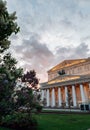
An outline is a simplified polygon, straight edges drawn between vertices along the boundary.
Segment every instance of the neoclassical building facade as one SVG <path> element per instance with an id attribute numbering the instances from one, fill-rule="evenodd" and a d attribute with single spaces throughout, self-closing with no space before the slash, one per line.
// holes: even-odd
<path id="1" fill-rule="evenodd" d="M 55 66 L 48 71 L 48 81 L 44 83 L 41 83 L 42 100 L 45 101 L 46 101 L 45 106 L 50 107 L 62 107 L 64 103 L 65 108 L 69 106 L 69 97 L 70 99 L 70 104 L 73 108 L 80 107 L 80 104 L 88 104 L 90 101 L 90 58 L 86 58 L 84 59 L 66 60 Z"/>

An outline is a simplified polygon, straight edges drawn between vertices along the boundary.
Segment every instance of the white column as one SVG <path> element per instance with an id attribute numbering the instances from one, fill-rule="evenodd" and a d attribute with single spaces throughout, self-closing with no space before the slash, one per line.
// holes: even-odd
<path id="1" fill-rule="evenodd" d="M 77 105 L 76 101 L 76 97 L 75 86 L 73 84 L 72 89 L 72 93 L 73 105 L 74 106 L 76 107 Z"/>
<path id="2" fill-rule="evenodd" d="M 84 89 L 82 84 L 80 84 L 80 89 L 82 102 L 85 102 L 85 96 Z"/>
<path id="3" fill-rule="evenodd" d="M 44 97 L 44 90 L 41 90 L 41 98 L 43 101 Z"/>
<path id="4" fill-rule="evenodd" d="M 47 89 L 47 108 L 49 105 L 49 89 Z"/>
<path id="5" fill-rule="evenodd" d="M 90 82 L 89 84 L 89 91 L 90 89 Z"/>
<path id="6" fill-rule="evenodd" d="M 53 87 L 52 92 L 52 107 L 56 106 L 55 105 L 55 92 Z"/>
<path id="7" fill-rule="evenodd" d="M 67 96 L 68 92 L 68 90 L 66 86 L 65 89 L 65 98 L 66 106 L 68 106 L 68 94 Z"/>
<path id="8" fill-rule="evenodd" d="M 88 84 L 89 86 L 88 97 L 88 101 L 90 104 L 90 83 Z M 90 109 L 90 105 L 89 103 L 89 107 Z"/>
<path id="9" fill-rule="evenodd" d="M 59 105 L 60 107 L 62 102 L 61 95 L 61 88 L 58 88 L 58 99 Z"/>

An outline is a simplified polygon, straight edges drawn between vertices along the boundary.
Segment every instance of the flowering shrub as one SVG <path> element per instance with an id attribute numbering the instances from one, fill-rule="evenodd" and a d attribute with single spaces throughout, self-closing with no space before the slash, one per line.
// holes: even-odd
<path id="1" fill-rule="evenodd" d="M 13 129 L 18 130 L 37 130 L 37 122 L 35 118 L 27 113 L 15 113 L 11 115 L 5 115 L 7 116 L 3 117 L 1 124 L 1 126 Z"/>

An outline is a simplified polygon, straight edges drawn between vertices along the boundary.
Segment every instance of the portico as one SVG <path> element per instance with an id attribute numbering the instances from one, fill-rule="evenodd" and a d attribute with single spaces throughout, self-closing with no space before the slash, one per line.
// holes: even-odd
<path id="1" fill-rule="evenodd" d="M 85 84 L 80 84 L 68 86 L 63 86 L 48 88 L 45 89 L 45 87 L 42 91 L 42 101 L 45 97 L 47 102 L 46 106 L 49 107 L 62 107 L 62 103 L 65 103 L 65 106 L 68 107 L 68 89 L 69 89 L 71 94 L 72 100 L 72 107 L 77 107 L 82 103 L 88 103 L 90 100 L 89 85 L 88 83 L 83 83 Z M 87 89 L 88 91 L 88 92 L 86 91 Z M 46 95 L 48 96 L 45 96 Z"/>
<path id="2" fill-rule="evenodd" d="M 74 74 L 70 75 L 71 74 L 63 74 L 65 75 L 60 75 L 50 80 L 49 78 L 48 82 L 44 83 L 41 84 L 42 97 L 42 101 L 44 99 L 46 99 L 46 107 L 62 107 L 64 103 L 64 105 L 67 109 L 69 105 L 69 94 L 67 93 L 70 93 L 71 99 L 70 98 L 71 102 L 71 106 L 74 108 L 79 107 L 81 103 L 85 104 L 90 102 L 90 74 L 85 75 L 83 74 L 84 75 L 76 74 L 78 75 Z M 50 78 L 50 73 L 52 73 L 52 71 L 49 72 L 49 76 Z M 54 66 L 54 69 L 52 68 L 51 70 L 54 70 L 56 68 Z"/>

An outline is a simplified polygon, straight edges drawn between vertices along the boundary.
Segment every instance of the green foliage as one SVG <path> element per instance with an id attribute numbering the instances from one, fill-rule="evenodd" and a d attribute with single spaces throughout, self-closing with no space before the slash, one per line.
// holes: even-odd
<path id="1" fill-rule="evenodd" d="M 34 99 L 36 112 L 41 112 L 43 108 L 42 102 L 41 99 L 41 94 L 38 94 L 37 91 L 34 95 Z"/>
<path id="2" fill-rule="evenodd" d="M 19 28 L 16 22 L 15 23 L 16 17 L 16 13 L 9 14 L 6 6 L 6 2 L 0 0 L 0 124 L 3 126 L 16 129 L 17 130 L 23 130 L 25 129 L 30 130 L 34 128 L 34 130 L 36 129 L 37 123 L 35 119 L 31 116 L 31 112 L 30 114 L 32 108 L 35 107 L 34 96 L 32 89 L 28 87 L 23 87 L 19 90 L 15 92 L 15 88 L 17 79 L 22 77 L 22 73 L 23 73 L 23 69 L 19 68 L 16 67 L 17 61 L 12 57 L 10 53 L 5 54 L 7 53 L 5 51 L 9 48 L 10 44 L 9 37 L 14 33 L 16 34 L 19 30 Z M 31 71 L 24 75 L 23 78 L 25 76 L 24 82 L 31 84 L 32 87 L 36 89 L 37 83 L 38 85 L 38 80 L 36 77 L 36 73 L 35 71 Z M 23 107 L 27 109 L 28 114 L 26 113 L 15 113 L 15 110 L 19 110 L 17 109 L 21 107 Z M 27 77 L 27 81 L 26 79 Z M 16 98 L 17 96 L 17 100 Z"/>
<path id="3" fill-rule="evenodd" d="M 41 112 L 43 107 L 44 106 L 39 105 L 41 104 L 36 104 L 36 108 L 37 112 Z"/>
<path id="4" fill-rule="evenodd" d="M 68 105 L 70 110 L 71 110 L 72 100 L 72 95 L 69 89 L 68 88 L 67 97 Z"/>
<path id="5" fill-rule="evenodd" d="M 8 80 L 9 81 L 16 81 L 16 79 L 22 76 L 23 69 L 19 68 L 17 70 L 16 65 L 17 61 L 12 57 L 10 53 L 6 54 L 3 58 L 3 61 L 0 67 L 0 74 L 2 75 L 1 78 L 2 80 L 3 78 Z"/>
<path id="6" fill-rule="evenodd" d="M 0 67 L 0 114 L 7 114 L 13 110 L 13 103 L 11 97 L 12 94 L 14 90 L 14 88 L 16 84 L 16 80 L 17 78 L 22 76 L 22 69 L 18 68 L 18 70 L 15 65 L 16 65 L 17 62 L 16 61 L 14 58 L 12 58 L 10 53 L 9 53 L 4 56 L 2 65 Z"/>
<path id="7" fill-rule="evenodd" d="M 32 88 L 37 89 L 37 86 L 39 82 L 38 77 L 37 79 L 35 70 L 30 70 L 30 71 L 23 75 L 22 80 L 22 82 L 28 82 L 31 86 Z"/>
<path id="8" fill-rule="evenodd" d="M 11 128 L 17 130 L 26 130 L 24 129 L 29 130 L 36 130 L 37 128 L 37 123 L 36 119 L 32 116 L 28 115 L 30 114 L 24 113 L 15 113 L 11 115 L 5 115 L 7 116 L 3 117 L 1 124 L 1 126 L 8 127 L 6 128 Z"/>
<path id="9" fill-rule="evenodd" d="M 16 34 L 19 30 L 20 29 L 15 21 L 17 19 L 16 14 L 16 12 L 15 12 L 11 14 L 9 14 L 6 6 L 6 2 L 1 0 L 0 1 L 0 52 L 4 52 L 5 50 L 9 48 L 10 44 L 10 41 L 8 40 L 9 36 L 11 36 L 12 33 L 15 33 Z"/>
<path id="10" fill-rule="evenodd" d="M 16 97 L 18 97 L 16 103 L 15 101 L 15 105 L 18 111 L 19 107 L 20 108 L 24 107 L 28 109 L 25 110 L 28 110 L 26 111 L 30 113 L 34 106 L 34 97 L 32 91 L 32 89 L 28 87 L 22 87 L 21 90 L 16 91 L 16 94 L 14 94 L 18 96 Z"/>
<path id="11" fill-rule="evenodd" d="M 33 70 L 31 70 L 22 76 L 22 84 L 20 85 L 20 89 L 19 86 L 18 87 L 19 89 L 16 90 L 15 91 L 15 95 L 14 93 L 13 98 L 17 96 L 17 98 L 15 104 L 17 110 L 20 109 L 22 111 L 26 111 L 30 114 L 31 113 L 33 109 L 39 109 L 35 107 L 37 107 L 37 104 L 39 108 L 40 104 L 41 97 L 37 88 L 38 82 L 38 80 L 36 76 L 36 72 Z"/>
<path id="12" fill-rule="evenodd" d="M 3 52 L 5 52 L 5 49 L 6 51 L 9 47 L 10 45 L 9 36 L 10 38 L 11 34 L 15 33 L 16 34 L 19 30 L 19 28 L 16 22 L 15 23 L 16 18 L 16 14 L 15 12 L 11 14 L 9 14 L 9 13 L 6 6 L 6 2 L 1 0 L 0 1 L 0 116 L 7 114 L 11 112 L 13 108 L 13 103 L 11 98 L 14 88 L 15 87 L 17 78 L 21 77 L 22 73 L 23 70 L 20 68 L 16 68 L 16 65 L 17 61 L 12 57 L 10 53 L 7 54 Z"/>
<path id="13" fill-rule="evenodd" d="M 46 106 L 47 102 L 45 97 L 42 102 L 43 105 Z"/>
<path id="14" fill-rule="evenodd" d="M 14 105 L 16 109 L 17 112 L 18 110 L 22 112 L 27 112 L 29 114 L 33 113 L 32 112 L 32 110 L 37 110 L 38 111 L 42 110 L 42 105 L 41 107 L 40 101 L 41 99 L 40 94 L 39 94 L 35 91 L 32 90 L 32 88 L 23 86 L 22 88 L 21 86 L 21 89 L 15 91 L 15 94 L 13 96 L 14 100 L 16 96 L 17 97 L 15 103 L 14 101 Z"/>
<path id="15" fill-rule="evenodd" d="M 0 130 L 10 130 L 12 129 L 1 127 L 0 126 Z"/>

